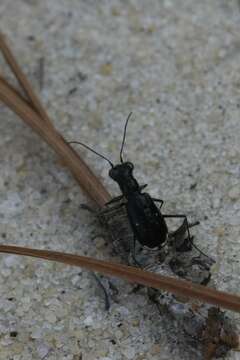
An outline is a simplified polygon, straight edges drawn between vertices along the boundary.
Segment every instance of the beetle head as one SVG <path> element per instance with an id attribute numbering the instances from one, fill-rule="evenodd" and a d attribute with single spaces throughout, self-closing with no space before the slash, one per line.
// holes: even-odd
<path id="1" fill-rule="evenodd" d="M 132 177 L 132 173 L 134 168 L 134 165 L 130 162 L 123 162 L 123 163 L 113 166 L 109 171 L 109 176 L 115 181 L 119 183 L 121 180 L 128 179 L 131 177 Z"/>

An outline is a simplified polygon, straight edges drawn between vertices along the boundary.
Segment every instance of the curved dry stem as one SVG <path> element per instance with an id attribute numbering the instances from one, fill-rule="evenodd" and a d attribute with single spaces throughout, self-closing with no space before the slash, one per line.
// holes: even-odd
<path id="1" fill-rule="evenodd" d="M 134 267 L 114 263 L 83 256 L 53 251 L 45 250 L 32 249 L 24 247 L 0 245 L 0 252 L 33 257 L 62 263 L 73 266 L 81 267 L 88 270 L 100 272 L 103 274 L 120 278 L 146 286 L 171 292 L 176 295 L 198 300 L 207 303 L 225 308 L 233 311 L 240 312 L 240 296 L 230 294 L 212 289 L 201 285 L 195 284 L 185 280 L 176 279 L 171 277 L 164 276 L 146 271 L 144 271 Z"/>

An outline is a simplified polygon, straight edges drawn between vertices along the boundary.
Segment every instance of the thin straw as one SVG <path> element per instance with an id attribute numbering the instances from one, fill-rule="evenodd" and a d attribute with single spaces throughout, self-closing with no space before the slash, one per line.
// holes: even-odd
<path id="1" fill-rule="evenodd" d="M 176 295 L 186 297 L 222 307 L 236 312 L 240 312 L 240 296 L 235 295 L 220 291 L 215 290 L 201 285 L 194 284 L 188 281 L 173 278 L 141 270 L 137 268 L 111 262 L 107 262 L 88 257 L 53 251 L 33 249 L 23 247 L 0 245 L 0 252 L 33 257 L 62 263 L 73 266 L 81 267 L 88 270 L 101 272 L 103 274 L 120 278 L 153 288 L 171 292 Z"/>
<path id="2" fill-rule="evenodd" d="M 30 102 L 35 110 L 40 116 L 42 121 L 44 121 L 51 127 L 53 126 L 47 114 L 38 97 L 36 96 L 32 86 L 23 72 L 17 61 L 6 42 L 5 39 L 4 35 L 0 33 L 0 48 L 4 57 L 6 61 L 13 73 L 16 77 L 19 83 L 27 98 Z"/>
<path id="3" fill-rule="evenodd" d="M 100 181 L 94 174 L 84 161 L 80 157 L 76 151 L 69 145 L 53 126 L 49 127 L 45 122 L 41 121 L 40 115 L 35 112 L 23 98 L 18 95 L 16 91 L 4 81 L 0 77 L 0 100 L 3 102 L 12 110 L 28 125 L 44 139 L 56 152 L 63 160 L 76 178 L 82 188 L 88 195 L 92 199 L 101 207 L 111 198 L 109 194 Z"/>

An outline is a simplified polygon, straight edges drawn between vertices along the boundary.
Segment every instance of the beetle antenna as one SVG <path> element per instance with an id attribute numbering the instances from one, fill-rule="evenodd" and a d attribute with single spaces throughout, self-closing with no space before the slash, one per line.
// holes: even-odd
<path id="1" fill-rule="evenodd" d="M 91 148 L 83 143 L 76 141 L 71 141 L 67 143 L 70 144 L 79 144 L 91 151 L 97 155 L 101 157 L 107 161 L 113 169 L 114 166 L 112 162 L 107 158 L 101 154 Z"/>
<path id="2" fill-rule="evenodd" d="M 126 120 L 124 128 L 123 138 L 121 146 L 120 155 L 120 159 L 121 163 L 123 163 L 123 159 L 122 154 L 125 141 L 126 135 L 126 131 L 128 123 L 129 120 L 132 114 L 132 112 L 130 112 Z"/>

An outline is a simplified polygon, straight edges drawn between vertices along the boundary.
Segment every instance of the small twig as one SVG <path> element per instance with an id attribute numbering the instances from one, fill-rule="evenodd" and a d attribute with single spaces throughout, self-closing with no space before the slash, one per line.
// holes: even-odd
<path id="1" fill-rule="evenodd" d="M 26 100 L 16 89 L 0 76 L 0 99 L 16 113 L 54 149 L 71 171 L 84 191 L 86 191 L 89 197 L 97 203 L 101 207 L 112 198 L 100 181 L 78 154 L 64 139 L 57 131 L 54 127 L 39 99 L 35 94 L 31 85 L 18 64 L 17 60 L 8 46 L 4 38 L 4 35 L 0 33 L 0 48 L 9 66 L 12 70 L 16 77 L 27 98 Z"/>
<path id="2" fill-rule="evenodd" d="M 219 291 L 200 285 L 194 284 L 188 281 L 173 278 L 141 270 L 137 268 L 116 263 L 103 261 L 88 257 L 53 251 L 33 249 L 22 247 L 0 245 L 0 252 L 33 257 L 62 263 L 73 266 L 81 267 L 88 270 L 100 272 L 103 274 L 120 278 L 146 286 L 171 292 L 176 295 L 186 297 L 222 307 L 236 312 L 240 312 L 240 296 L 234 295 Z"/>
<path id="3" fill-rule="evenodd" d="M 27 98 L 31 103 L 34 109 L 40 116 L 42 120 L 43 121 L 44 121 L 51 127 L 53 126 L 46 112 L 39 99 L 35 94 L 33 89 L 30 83 L 25 75 L 22 70 L 13 54 L 7 44 L 5 40 L 4 35 L 0 33 L 0 48 L 5 59 L 7 63 L 16 77 L 19 83 Z"/>
<path id="4" fill-rule="evenodd" d="M 22 95 L 20 91 L 11 84 L 9 84 L 7 80 L 2 76 L 0 74 L 0 82 L 10 89 L 20 98 L 24 101 L 32 108 L 31 103 Z"/>
<path id="5" fill-rule="evenodd" d="M 0 78 L 0 100 L 3 102 L 21 118 L 26 123 L 48 143 L 64 161 L 72 172 L 85 192 L 86 191 L 89 197 L 96 202 L 99 206 L 103 206 L 110 198 L 109 194 L 98 179 L 84 161 L 80 157 L 76 151 L 69 145 L 53 126 L 49 127 L 45 122 L 41 121 L 41 117 L 35 112 L 23 98 L 18 95 L 16 91 Z"/>

